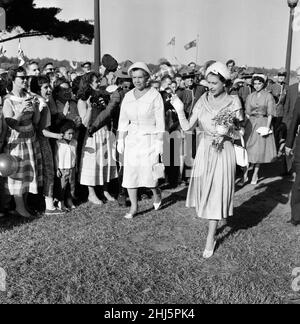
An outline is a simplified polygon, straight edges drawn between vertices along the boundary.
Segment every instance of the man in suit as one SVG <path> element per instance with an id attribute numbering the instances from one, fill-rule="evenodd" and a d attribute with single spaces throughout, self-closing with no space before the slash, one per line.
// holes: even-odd
<path id="1" fill-rule="evenodd" d="M 288 87 L 287 94 L 284 107 L 283 118 L 283 122 L 287 127 L 288 130 L 293 118 L 293 114 L 295 106 L 297 100 L 300 95 L 300 68 L 298 68 L 296 72 L 297 72 L 297 83 L 294 84 Z"/>
<path id="2" fill-rule="evenodd" d="M 272 125 L 273 127 L 277 151 L 282 156 L 282 150 L 284 146 L 284 138 L 286 133 L 287 132 L 283 131 L 282 123 L 284 112 L 284 107 L 286 100 L 287 93 L 286 78 L 287 74 L 285 69 L 281 69 L 278 73 L 276 82 L 270 87 L 269 91 L 273 96 L 275 100 L 276 104 L 276 116 L 272 120 Z"/>
<path id="3" fill-rule="evenodd" d="M 296 100 L 293 112 L 293 116 L 290 121 L 286 143 L 286 155 L 289 156 L 294 155 L 294 162 L 296 174 L 296 179 L 292 191 L 291 203 L 291 207 L 292 213 L 290 223 L 295 226 L 300 225 L 300 137 L 297 135 L 300 124 L 300 95 Z M 294 144 L 296 140 L 296 145 L 294 151 L 293 150 Z"/>

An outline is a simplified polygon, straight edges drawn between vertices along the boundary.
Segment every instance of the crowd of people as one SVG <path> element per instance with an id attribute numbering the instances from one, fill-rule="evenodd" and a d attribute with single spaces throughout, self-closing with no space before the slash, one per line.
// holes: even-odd
<path id="1" fill-rule="evenodd" d="M 80 196 L 82 187 L 87 188 L 87 201 L 100 207 L 105 201 L 117 202 L 125 208 L 130 199 L 130 209 L 124 217 L 132 220 L 138 213 L 138 202 L 140 197 L 153 195 L 154 210 L 159 210 L 163 203 L 161 190 L 168 187 L 188 186 L 187 207 L 195 207 L 198 216 L 209 220 L 209 230 L 203 255 L 206 259 L 212 256 L 216 245 L 215 236 L 219 221 L 233 215 L 233 200 L 236 184 L 243 186 L 249 182 L 248 174 L 252 170 L 251 186 L 259 183 L 260 165 L 273 162 L 284 155 L 291 156 L 300 121 L 299 85 L 288 88 L 286 81 L 286 71 L 280 70 L 275 80 L 262 73 L 246 67 L 237 67 L 233 59 L 224 64 L 211 60 L 199 68 L 193 61 L 187 66 L 173 66 L 166 60 L 160 61 L 159 70 L 153 73 L 145 63 L 126 61 L 120 64 L 109 54 L 103 56 L 100 71 L 93 71 L 90 61 L 81 65 L 82 71 L 70 71 L 64 66 L 55 67 L 50 61 L 43 68 L 33 61 L 28 62 L 25 67 L 16 67 L 6 71 L 1 71 L 0 152 L 15 157 L 18 166 L 17 170 L 7 177 L 0 177 L 0 217 L 13 213 L 26 218 L 32 217 L 35 213 L 28 199 L 29 193 L 43 198 L 45 215 L 65 214 L 85 200 Z M 300 179 L 299 158 L 296 153 L 296 182 L 292 195 L 292 225 L 300 224 L 300 200 L 299 185 Z M 249 166 L 237 167 L 234 144 L 244 139 L 248 155 Z M 233 120 L 224 133 L 220 133 L 216 120 L 225 112 Z M 237 170 L 240 177 L 237 183 Z"/>

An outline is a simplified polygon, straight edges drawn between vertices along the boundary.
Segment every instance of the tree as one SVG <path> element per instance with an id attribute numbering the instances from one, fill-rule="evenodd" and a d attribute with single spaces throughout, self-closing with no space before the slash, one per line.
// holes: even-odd
<path id="1" fill-rule="evenodd" d="M 58 20 L 56 17 L 62 10 L 58 8 L 36 8 L 33 0 L 0 0 L 0 7 L 2 7 L 6 10 L 7 32 L 11 32 L 17 28 L 22 30 L 20 34 L 3 39 L 0 39 L 0 43 L 19 38 L 47 35 L 49 39 L 58 38 L 62 38 L 71 41 L 78 41 L 83 44 L 91 44 L 94 37 L 94 27 L 88 21 L 72 20 L 68 22 Z"/>

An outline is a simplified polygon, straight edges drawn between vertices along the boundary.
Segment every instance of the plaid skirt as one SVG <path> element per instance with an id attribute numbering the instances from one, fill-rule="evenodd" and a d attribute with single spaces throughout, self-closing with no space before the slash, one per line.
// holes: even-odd
<path id="1" fill-rule="evenodd" d="M 41 188 L 43 184 L 42 163 L 42 157 L 39 143 L 35 135 L 31 137 L 27 138 L 18 138 L 8 139 L 8 143 L 6 147 L 5 152 L 17 158 L 18 164 L 18 168 L 16 173 L 7 178 L 6 187 L 8 194 L 16 196 L 21 196 L 26 193 L 38 194 L 39 188 Z"/>

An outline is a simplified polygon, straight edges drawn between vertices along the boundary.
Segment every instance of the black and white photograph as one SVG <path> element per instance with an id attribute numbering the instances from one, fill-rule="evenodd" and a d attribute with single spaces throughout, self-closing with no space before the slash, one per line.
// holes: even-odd
<path id="1" fill-rule="evenodd" d="M 98 319 L 131 321 L 148 320 L 200 320 L 200 306 L 211 304 L 300 304 L 300 0 L 0 0 L 0 304 L 102 304 Z"/>

